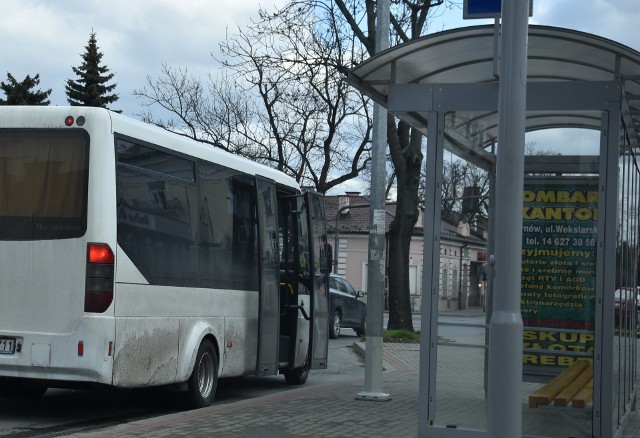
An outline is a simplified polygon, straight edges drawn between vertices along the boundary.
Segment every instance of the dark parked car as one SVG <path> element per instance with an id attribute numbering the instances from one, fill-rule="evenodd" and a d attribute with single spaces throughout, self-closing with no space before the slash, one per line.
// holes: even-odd
<path id="1" fill-rule="evenodd" d="M 330 338 L 335 339 L 339 337 L 342 328 L 352 328 L 358 336 L 363 336 L 365 332 L 366 303 L 357 299 L 366 295 L 361 291 L 356 291 L 345 278 L 332 273 L 329 280 L 330 290 L 330 327 L 329 332 Z"/>

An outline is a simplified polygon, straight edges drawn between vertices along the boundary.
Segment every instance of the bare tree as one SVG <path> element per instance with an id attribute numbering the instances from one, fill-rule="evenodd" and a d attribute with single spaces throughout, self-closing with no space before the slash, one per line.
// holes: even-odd
<path id="1" fill-rule="evenodd" d="M 460 221 L 471 224 L 474 229 L 483 229 L 487 219 L 489 186 L 488 174 L 483 170 L 466 161 L 459 159 L 454 159 L 443 163 L 441 210 L 442 217 L 454 223 Z"/>
<path id="2" fill-rule="evenodd" d="M 199 81 L 178 75 L 177 81 L 149 79 L 146 87 L 136 92 L 150 105 L 160 105 L 175 116 L 164 121 L 147 113 L 147 119 L 161 126 L 269 163 L 290 174 L 303 184 L 310 185 L 323 192 L 357 175 L 364 170 L 368 161 L 371 136 L 368 101 L 341 81 L 344 73 L 374 53 L 376 0 L 293 0 L 281 10 L 271 15 L 261 11 L 259 19 L 221 44 L 222 54 L 221 61 L 227 73 L 222 79 L 210 79 L 207 100 L 181 91 L 184 82 L 193 88 L 204 88 Z M 389 328 L 412 329 L 409 283 L 409 245 L 418 216 L 418 189 L 422 159 L 422 135 L 407 124 L 388 117 L 388 143 L 396 181 L 397 203 L 396 216 L 389 230 Z M 394 43 L 409 41 L 426 33 L 428 16 L 450 0 L 391 0 L 391 38 Z M 226 116 L 233 119 L 213 134 L 206 127 L 224 120 Z M 220 89 L 228 91 L 227 97 L 219 93 Z M 231 117 L 228 112 L 238 109 Z"/>
<path id="3" fill-rule="evenodd" d="M 388 328 L 413 330 L 411 311 L 409 280 L 409 253 L 411 238 L 418 216 L 419 199 L 418 190 L 423 158 L 421 133 L 404 122 L 389 116 L 387 121 L 388 129 L 388 145 L 396 179 L 397 197 L 396 215 L 389 229 L 389 268 L 388 272 L 389 286 L 389 315 Z M 390 20 L 391 28 L 391 38 L 394 43 L 400 43 L 421 37 L 427 32 L 428 17 L 435 12 L 437 7 L 449 3 L 444 0 L 391 0 Z M 352 37 L 359 41 L 371 57 L 375 54 L 375 20 L 376 0 L 333 0 L 332 4 L 337 6 L 351 31 Z M 307 0 L 299 3 L 318 7 L 328 7 L 323 0 Z"/>
<path id="4" fill-rule="evenodd" d="M 483 230 L 488 218 L 489 178 L 487 172 L 460 158 L 454 157 L 443 162 L 441 202 L 441 210 L 443 218 L 456 222 L 461 221 L 468 223 L 478 230 Z M 536 148 L 535 143 L 526 143 L 525 148 L 525 156 L 553 156 L 558 154 Z M 423 204 L 425 193 L 425 176 L 423 173 L 421 177 L 420 190 L 421 204 Z"/>
<path id="5" fill-rule="evenodd" d="M 211 75 L 206 85 L 183 69 L 164 66 L 159 79 L 147 78 L 147 86 L 133 93 L 143 98 L 148 109 L 143 115 L 144 119 L 170 130 L 270 165 L 289 174 L 302 184 L 324 192 L 359 175 L 368 166 L 371 137 L 371 127 L 368 100 L 344 83 L 339 72 L 344 71 L 345 65 L 352 65 L 354 56 L 361 58 L 352 47 L 339 39 L 340 34 L 335 30 L 338 25 L 329 13 L 320 24 L 314 10 L 286 8 L 273 14 L 260 11 L 258 20 L 220 43 L 222 72 L 217 78 Z M 152 113 L 157 106 L 167 111 L 168 116 L 164 119 Z"/>

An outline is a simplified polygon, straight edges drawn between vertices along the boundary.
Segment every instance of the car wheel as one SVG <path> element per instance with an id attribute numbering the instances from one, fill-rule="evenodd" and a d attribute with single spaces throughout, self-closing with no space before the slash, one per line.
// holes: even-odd
<path id="1" fill-rule="evenodd" d="M 188 381 L 188 389 L 191 399 L 192 405 L 196 408 L 201 408 L 211 405 L 214 399 L 217 387 L 218 377 L 218 358 L 217 353 L 211 341 L 206 339 L 201 344 L 198 351 L 195 364 L 191 375 Z"/>
<path id="2" fill-rule="evenodd" d="M 341 328 L 341 316 L 340 312 L 336 310 L 333 315 L 332 321 L 329 332 L 329 337 L 332 339 L 336 339 L 339 337 Z"/>
<path id="3" fill-rule="evenodd" d="M 362 337 L 365 335 L 366 331 L 366 315 L 364 315 L 360 326 L 359 328 L 355 329 L 357 336 Z"/>

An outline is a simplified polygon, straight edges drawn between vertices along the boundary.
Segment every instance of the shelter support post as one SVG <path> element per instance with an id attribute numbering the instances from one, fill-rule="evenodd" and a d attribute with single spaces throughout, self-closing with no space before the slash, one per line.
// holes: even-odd
<path id="1" fill-rule="evenodd" d="M 435 394 L 437 362 L 437 325 L 439 292 L 440 234 L 442 168 L 444 135 L 444 116 L 434 112 L 430 112 L 428 122 L 429 129 L 427 135 L 427 150 L 425 164 L 426 183 L 425 194 L 425 212 L 423 219 L 424 238 L 423 243 L 423 274 L 422 278 L 423 304 L 421 312 L 421 319 L 422 335 L 420 341 L 420 368 L 419 391 L 418 437 L 429 437 L 429 428 L 435 419 L 435 397 L 430 395 Z"/>
<path id="2" fill-rule="evenodd" d="M 618 193 L 619 182 L 620 118 L 619 102 L 611 101 L 602 119 L 600 154 L 603 158 L 600 162 L 600 180 L 599 191 L 600 203 L 604 205 L 604 214 L 599 214 L 598 223 L 598 258 L 596 275 L 602 295 L 611 290 L 611 285 L 615 285 L 616 267 L 616 249 L 618 228 L 617 213 L 619 200 Z M 597 302 L 596 312 L 603 316 L 596 318 L 596 331 L 594 364 L 593 435 L 597 437 L 613 436 L 618 428 L 619 414 L 614 408 L 614 399 L 620 395 L 614 393 L 615 362 L 614 301 L 604 299 Z"/>

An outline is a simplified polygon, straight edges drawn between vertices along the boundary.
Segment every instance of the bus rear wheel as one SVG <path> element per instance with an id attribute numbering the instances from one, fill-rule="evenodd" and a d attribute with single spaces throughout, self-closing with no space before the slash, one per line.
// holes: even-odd
<path id="1" fill-rule="evenodd" d="M 304 364 L 302 367 L 284 370 L 283 372 L 285 380 L 288 385 L 301 385 L 305 384 L 308 378 L 310 370 L 310 365 L 309 367 L 310 360 L 310 356 L 311 352 L 308 350 L 306 359 Z"/>
<path id="2" fill-rule="evenodd" d="M 190 395 L 192 407 L 199 408 L 208 406 L 212 404 L 215 396 L 218 380 L 218 355 L 211 341 L 205 338 L 200 345 L 192 373 L 188 381 L 188 391 Z"/>
<path id="3" fill-rule="evenodd" d="M 298 368 L 290 370 L 284 372 L 285 382 L 290 385 L 303 385 L 307 381 L 309 374 L 309 369 L 305 368 Z"/>

